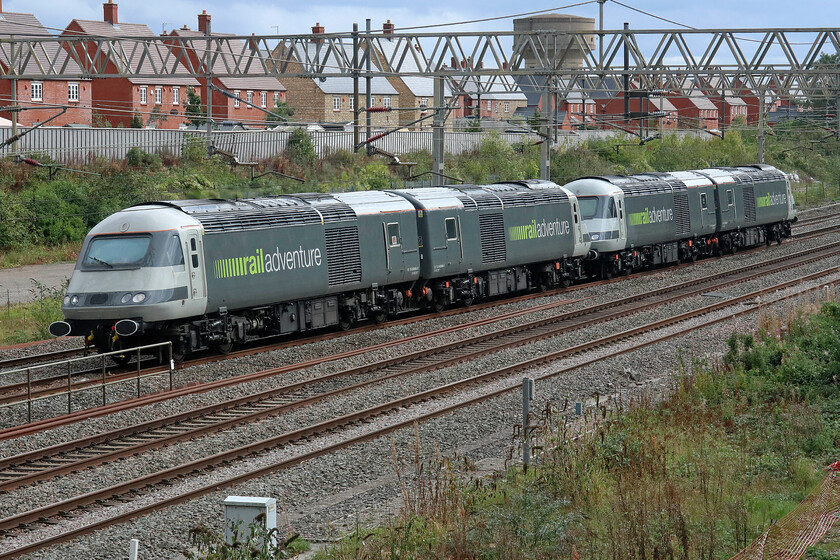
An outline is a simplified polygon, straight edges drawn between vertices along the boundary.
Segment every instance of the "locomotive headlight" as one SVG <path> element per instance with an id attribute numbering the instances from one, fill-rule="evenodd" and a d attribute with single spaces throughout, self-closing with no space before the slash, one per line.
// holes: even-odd
<path id="1" fill-rule="evenodd" d="M 140 293 L 135 294 L 132 299 L 133 304 L 134 303 L 142 303 L 146 298 L 147 297 L 145 293 L 140 292 Z"/>
<path id="2" fill-rule="evenodd" d="M 68 305 L 70 303 L 71 299 L 69 295 L 66 295 L 63 299 L 63 303 L 64 305 Z"/>
<path id="3" fill-rule="evenodd" d="M 127 293 L 122 296 L 122 297 L 120 301 L 122 304 L 126 304 L 130 302 L 132 298 L 132 294 L 131 293 Z"/>
<path id="4" fill-rule="evenodd" d="M 74 295 L 70 297 L 70 302 L 73 306 L 74 305 L 78 304 L 79 300 L 79 296 L 78 295 Z"/>
<path id="5" fill-rule="evenodd" d="M 592 233 L 590 236 L 591 240 L 596 241 L 600 239 L 600 234 L 598 233 Z"/>

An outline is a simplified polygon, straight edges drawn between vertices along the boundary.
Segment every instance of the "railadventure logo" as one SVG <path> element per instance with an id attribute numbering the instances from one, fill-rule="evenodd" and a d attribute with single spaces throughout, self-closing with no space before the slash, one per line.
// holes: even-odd
<path id="1" fill-rule="evenodd" d="M 772 193 L 756 199 L 757 205 L 758 208 L 780 205 L 787 205 L 787 198 L 785 193 L 772 194 Z"/>
<path id="2" fill-rule="evenodd" d="M 651 209 L 645 208 L 644 211 L 628 214 L 629 224 L 633 226 L 652 224 L 673 221 L 673 209 L 663 207 L 660 209 Z"/>
<path id="3" fill-rule="evenodd" d="M 319 248 L 305 249 L 301 246 L 296 250 L 289 250 L 283 251 L 277 246 L 275 252 L 266 253 L 261 249 L 257 249 L 253 255 L 213 260 L 214 276 L 219 279 L 269 273 L 275 273 L 322 266 L 323 261 L 321 252 Z"/>
<path id="4" fill-rule="evenodd" d="M 517 226 L 510 226 L 508 229 L 508 236 L 511 241 L 518 241 L 567 235 L 570 233 L 570 224 L 568 220 L 561 220 L 557 219 L 551 222 L 544 220 L 540 223 L 533 219 L 529 224 Z"/>

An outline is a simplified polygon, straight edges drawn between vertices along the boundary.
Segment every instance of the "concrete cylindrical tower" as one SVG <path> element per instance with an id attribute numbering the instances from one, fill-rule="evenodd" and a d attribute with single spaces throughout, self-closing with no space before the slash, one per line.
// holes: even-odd
<path id="1" fill-rule="evenodd" d="M 590 51 L 595 51 L 595 33 L 585 36 L 586 47 L 574 43 L 569 50 L 571 40 L 567 33 L 572 32 L 586 32 L 595 30 L 595 19 L 567 14 L 554 14 L 539 15 L 513 20 L 514 32 L 524 32 L 533 31 L 554 33 L 539 34 L 534 36 L 534 47 L 524 46 L 523 54 L 525 68 L 531 68 L 541 66 L 536 61 L 546 55 L 555 64 L 559 63 L 562 68 L 578 68 L 583 66 L 584 55 L 587 47 Z M 523 41 L 523 37 L 516 37 L 514 41 L 514 48 L 518 48 Z M 563 57 L 562 63 L 558 60 Z"/>

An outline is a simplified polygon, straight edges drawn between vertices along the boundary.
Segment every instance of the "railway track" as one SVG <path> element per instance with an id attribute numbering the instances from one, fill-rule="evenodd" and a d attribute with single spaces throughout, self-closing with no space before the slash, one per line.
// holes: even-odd
<path id="1" fill-rule="evenodd" d="M 764 274 L 770 274 L 773 269 L 780 270 L 802 261 L 801 259 L 810 260 L 825 258 L 823 251 L 840 246 L 840 241 L 818 248 L 814 248 L 769 260 L 752 267 L 762 269 Z M 69 422 L 75 421 L 81 417 L 97 416 L 109 413 L 116 405 L 93 408 L 89 416 L 82 411 L 65 415 L 54 421 L 37 421 L 23 427 L 23 431 L 8 428 L 0 431 L 0 439 L 5 439 L 60 425 L 62 417 Z M 17 385 L 17 392 L 0 396 L 0 404 L 25 402 L 25 395 L 30 394 L 35 398 L 42 398 L 59 389 L 49 388 L 37 391 L 28 390 L 25 383 Z M 131 373 L 123 373 L 108 377 L 107 382 L 132 381 L 139 375 L 152 375 L 164 371 L 153 369 Z M 242 382 L 250 381 L 260 377 L 259 371 L 256 375 L 246 375 L 219 383 L 206 384 L 207 390 Z M 140 406 L 148 403 L 149 399 L 172 398 L 167 395 L 179 396 L 178 390 L 174 392 L 164 392 L 160 395 L 126 401 L 131 406 Z M 562 301 L 534 307 L 516 314 L 530 313 L 564 305 L 574 300 L 562 300 Z M 87 380 L 74 385 L 74 390 L 80 391 L 86 388 L 100 390 L 102 381 Z M 707 282 L 717 282 L 721 279 L 738 274 L 737 270 L 714 274 L 697 280 Z M 228 358 L 252 355 L 255 351 L 251 350 L 231 354 L 223 358 Z M 465 312 L 459 309 L 443 312 L 435 317 L 441 317 Z M 321 340 L 337 336 L 336 332 L 318 335 Z M 332 359 L 348 358 L 358 354 L 352 351 Z M 304 365 L 281 369 L 276 374 L 287 372 Z M 202 392 L 202 387 L 190 386 L 190 392 Z M 551 294 L 531 294 L 523 297 L 527 299 Z M 61 389 L 67 388 L 67 376 L 61 380 Z M 276 346 L 283 348 L 294 344 L 287 341 Z M 410 322 L 420 320 L 419 318 L 409 318 L 399 322 Z M 257 351 L 266 352 L 275 347 L 262 347 Z M 205 360 L 216 361 L 224 357 L 213 357 Z M 488 302 L 486 306 L 498 305 L 498 302 Z M 370 329 L 382 328 L 378 326 L 369 326 Z M 554 293 L 564 293 L 568 291 L 558 291 Z M 611 280 L 605 282 L 613 282 L 621 280 Z M 506 318 L 512 317 L 507 313 Z M 586 288 L 582 286 L 576 289 Z"/>
<path id="2" fill-rule="evenodd" d="M 753 305 L 707 319 L 702 327 L 729 319 L 733 316 L 749 313 L 780 300 L 801 295 L 789 293 L 772 302 L 772 294 L 840 271 L 840 267 L 834 267 L 791 281 L 754 291 L 748 294 L 542 356 L 383 403 L 353 413 L 319 422 L 251 444 L 199 459 L 168 469 L 0 520 L 0 531 L 4 532 L 6 546 L 0 545 L 0 559 L 27 553 L 209 493 L 225 487 L 280 470 L 302 462 L 477 403 L 519 389 L 521 372 L 573 355 L 588 352 L 722 310 L 737 304 L 749 303 Z M 685 334 L 683 330 L 674 330 L 610 353 L 615 355 Z M 44 524 L 56 529 L 45 539 L 28 537 L 17 541 L 16 537 Z M 603 358 L 594 357 L 572 367 L 545 372 L 542 377 L 561 375 Z M 153 496 L 159 485 L 166 485 L 169 490 L 165 496 Z M 821 289 L 818 284 L 808 290 Z M 209 478 L 209 470 L 216 474 Z"/>
<path id="3" fill-rule="evenodd" d="M 92 387 L 101 386 L 107 369 L 107 383 L 114 383 L 163 372 L 164 368 L 157 367 L 152 359 L 140 371 L 126 372 L 124 368 L 104 364 L 100 367 L 74 372 L 69 376 L 63 371 L 57 375 L 0 385 L 0 405 L 15 403 L 23 399 L 41 398 L 67 390 L 77 391 Z M 340 336 L 343 333 L 329 332 L 294 340 L 284 339 L 278 343 L 248 347 L 224 356 L 211 355 L 188 361 L 180 365 L 178 369 L 207 362 L 252 355 L 258 353 L 267 352 Z M 840 229 L 840 225 L 833 225 L 794 235 L 797 240 L 809 239 Z M 427 319 L 427 314 L 415 315 L 390 321 L 389 326 L 410 323 Z M 614 279 L 583 284 L 562 290 L 565 293 L 618 280 Z M 19 367 L 28 363 L 28 358 L 17 358 L 0 363 L 0 372 L 7 363 L 14 363 Z M 538 297 L 542 294 L 528 294 L 514 298 L 505 299 L 502 303 L 510 303 Z M 499 305 L 499 301 L 490 301 L 471 307 L 470 311 Z M 450 309 L 434 316 L 439 317 L 468 312 L 464 309 Z M 382 328 L 380 325 L 365 325 L 353 331 L 357 333 Z M 73 356 L 73 349 L 55 353 L 57 359 L 65 359 Z M 41 361 L 52 354 L 42 354 L 30 358 Z M 657 273 L 659 271 L 643 271 L 633 276 Z M 813 220 L 829 219 L 822 216 Z M 758 248 L 749 251 L 762 250 Z"/>
<path id="4" fill-rule="evenodd" d="M 805 255 L 794 261 L 786 260 L 783 265 L 755 270 L 718 274 L 658 289 L 642 296 L 627 297 L 480 335 L 402 355 L 396 358 L 344 370 L 319 378 L 303 381 L 170 417 L 0 460 L 0 492 L 8 492 L 22 486 L 223 430 L 313 404 L 344 391 L 353 390 L 402 375 L 412 375 L 476 359 L 484 355 L 534 342 L 657 307 L 680 299 L 700 295 L 712 288 L 717 290 L 768 275 L 791 266 L 800 266 L 840 254 L 840 243 L 820 253 Z M 500 321 L 495 317 L 425 334 L 422 338 L 473 329 Z M 569 303 L 564 301 L 550 303 L 508 315 L 504 319 L 557 309 Z M 419 339 L 394 343 L 407 346 Z"/>
<path id="5" fill-rule="evenodd" d="M 0 360 L 0 371 L 16 368 L 23 368 L 29 365 L 41 364 L 52 361 L 64 360 L 83 356 L 87 351 L 84 347 L 77 348 Z M 316 342 L 326 337 L 334 337 L 336 333 L 328 333 L 312 336 L 305 336 L 299 339 L 291 340 L 287 337 L 283 337 L 283 341 L 277 344 L 261 342 L 258 346 L 250 346 L 232 354 L 233 357 L 271 351 L 291 346 Z M 836 224 L 803 232 L 794 233 L 791 238 L 801 241 L 839 230 L 840 226 Z M 26 392 L 26 383 L 10 384 L 0 383 L 0 405 L 10 401 L 4 400 L 5 396 Z M 66 374 L 33 379 L 32 389 L 48 388 L 51 383 L 64 385 Z M 803 219 L 794 226 L 795 230 L 801 229 L 803 226 L 835 219 L 838 215 L 830 214 L 829 215 Z M 389 325 L 402 324 L 422 320 L 428 316 L 424 314 L 416 315 L 389 321 Z M 72 373 L 74 377 L 92 376 L 99 374 L 102 368 L 92 368 Z M 127 377 L 116 364 L 109 364 L 107 368 L 108 374 L 120 376 L 116 380 Z M 565 289 L 569 291 L 616 280 L 606 280 L 587 283 Z M 495 300 L 474 306 L 470 309 L 480 309 L 499 304 Z M 362 332 L 382 327 L 378 325 L 366 325 L 358 328 L 353 332 Z M 203 357 L 186 362 L 178 367 L 188 367 L 209 358 Z M 508 299 L 504 303 L 519 301 L 535 296 L 526 295 Z M 464 313 L 465 310 L 449 310 L 442 313 L 450 314 Z M 642 271 L 633 276 L 653 273 L 657 271 Z M 742 251 L 743 253 L 761 249 L 760 247 Z M 224 359 L 224 357 L 212 356 L 210 360 Z"/>

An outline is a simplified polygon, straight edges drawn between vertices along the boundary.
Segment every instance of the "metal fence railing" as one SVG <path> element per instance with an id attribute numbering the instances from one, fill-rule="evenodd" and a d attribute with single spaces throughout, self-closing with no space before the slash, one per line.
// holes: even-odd
<path id="1" fill-rule="evenodd" d="M 209 143 L 218 148 L 235 154 L 241 162 L 254 162 L 271 158 L 286 151 L 292 132 L 267 130 L 221 131 L 206 132 L 193 130 L 169 130 L 151 129 L 43 127 L 31 131 L 17 141 L 16 153 L 27 155 L 45 154 L 57 162 L 69 164 L 87 162 L 94 158 L 122 160 L 131 148 L 136 147 L 150 153 L 169 154 L 180 157 L 184 148 L 192 141 L 205 145 Z M 391 153 L 400 155 L 415 152 L 432 150 L 432 131 L 398 131 L 373 142 L 374 146 Z M 353 151 L 353 132 L 308 132 L 318 157 L 339 151 Z M 488 136 L 487 132 L 447 132 L 444 136 L 444 153 L 456 155 L 477 149 Z M 577 133 L 558 137 L 558 145 L 569 147 L 591 139 L 615 136 L 614 131 L 581 131 Z M 502 141 L 512 144 L 538 142 L 539 136 L 532 133 L 493 132 Z M 11 137 L 11 128 L 0 128 L 0 143 Z M 703 132 L 681 132 L 676 134 L 705 136 Z M 14 148 L 9 145 L 5 155 L 9 155 Z"/>

